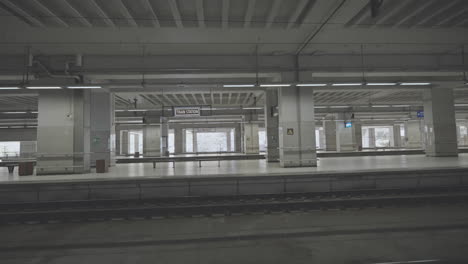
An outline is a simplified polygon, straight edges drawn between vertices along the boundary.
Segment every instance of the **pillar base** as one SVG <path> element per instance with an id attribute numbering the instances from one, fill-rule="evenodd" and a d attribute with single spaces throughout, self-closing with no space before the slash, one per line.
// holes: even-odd
<path id="1" fill-rule="evenodd" d="M 431 153 L 429 153 L 425 155 L 427 156 L 425 157 L 457 157 L 460 155 L 457 153 L 433 153 L 435 154 Z"/>

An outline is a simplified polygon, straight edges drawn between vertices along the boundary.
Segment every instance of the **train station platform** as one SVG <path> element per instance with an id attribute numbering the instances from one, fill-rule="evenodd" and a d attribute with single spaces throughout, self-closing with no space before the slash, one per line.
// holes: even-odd
<path id="1" fill-rule="evenodd" d="M 326 192 L 346 190 L 441 187 L 458 187 L 468 185 L 468 154 L 460 154 L 460 157 L 435 158 L 418 155 L 320 158 L 316 168 L 305 167 L 299 168 L 282 168 L 276 163 L 269 163 L 264 160 L 250 160 L 222 161 L 219 167 L 217 162 L 207 161 L 200 168 L 197 162 L 178 162 L 174 169 L 170 163 L 164 163 L 154 169 L 151 164 L 118 164 L 110 169 L 110 172 L 100 174 L 94 173 L 65 175 L 31 176 L 20 177 L 15 174 L 9 174 L 6 169 L 0 172 L 0 202 L 23 202 L 110 199 L 148 199 L 158 197 L 217 196 L 314 192 Z"/>

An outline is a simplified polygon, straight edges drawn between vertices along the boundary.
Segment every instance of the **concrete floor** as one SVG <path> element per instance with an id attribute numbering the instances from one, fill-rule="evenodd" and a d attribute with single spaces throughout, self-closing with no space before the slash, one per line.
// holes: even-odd
<path id="1" fill-rule="evenodd" d="M 285 214 L 224 216 L 185 218 L 167 218 L 148 220 L 121 220 L 98 222 L 0 226 L 0 258 L 2 264 L 65 263 L 69 264 L 86 263 L 114 264 L 193 263 L 256 263 L 318 263 L 322 264 L 335 263 L 365 264 L 378 263 L 468 263 L 466 251 L 468 247 L 468 205 L 446 205 L 409 208 L 357 209 L 303 212 Z M 441 260 L 441 262 L 426 262 L 429 260 Z"/>
<path id="2" fill-rule="evenodd" d="M 160 178 L 191 177 L 203 176 L 204 177 L 243 176 L 254 176 L 282 174 L 327 173 L 341 173 L 361 171 L 372 171 L 420 169 L 443 168 L 453 168 L 468 167 L 468 154 L 460 154 L 459 157 L 448 157 L 440 158 L 426 157 L 422 155 L 378 156 L 352 157 L 326 158 L 320 158 L 318 162 L 318 167 L 286 168 L 281 168 L 278 163 L 269 163 L 263 160 L 222 161 L 220 167 L 218 167 L 218 162 L 214 161 L 203 162 L 201 168 L 198 167 L 198 162 L 176 162 L 176 169 L 172 168 L 172 163 L 161 163 L 157 164 L 157 168 L 153 169 L 152 164 L 148 163 L 144 164 L 119 164 L 110 168 L 109 173 L 98 174 L 94 173 L 82 174 L 55 175 L 41 176 L 27 176 L 19 177 L 16 169 L 14 174 L 9 174 L 7 168 L 0 168 L 0 182 L 29 181 L 66 181 L 96 179 L 124 179 L 140 177 Z"/>

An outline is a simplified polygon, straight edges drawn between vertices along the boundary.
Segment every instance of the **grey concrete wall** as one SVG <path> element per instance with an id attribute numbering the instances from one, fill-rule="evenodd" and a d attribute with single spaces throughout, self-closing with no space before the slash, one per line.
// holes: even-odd
<path id="1" fill-rule="evenodd" d="M 0 129 L 0 141 L 36 141 L 37 139 L 37 129 L 35 128 L 15 128 L 13 129 Z"/>

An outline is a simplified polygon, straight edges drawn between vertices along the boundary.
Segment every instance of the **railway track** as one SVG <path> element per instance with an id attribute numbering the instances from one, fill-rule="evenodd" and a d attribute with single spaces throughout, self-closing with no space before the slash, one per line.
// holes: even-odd
<path id="1" fill-rule="evenodd" d="M 468 186 L 458 188 L 404 189 L 362 190 L 320 193 L 291 193 L 279 195 L 262 194 L 258 195 L 206 197 L 186 197 L 139 200 L 108 200 L 24 203 L 0 204 L 0 224 L 7 224 L 91 221 L 101 221 L 131 219 L 145 219 L 175 217 L 210 216 L 227 216 L 235 214 L 270 213 L 285 213 L 318 210 L 342 210 L 354 208 L 361 209 L 367 208 L 420 206 L 425 205 L 437 204 L 468 203 Z"/>

